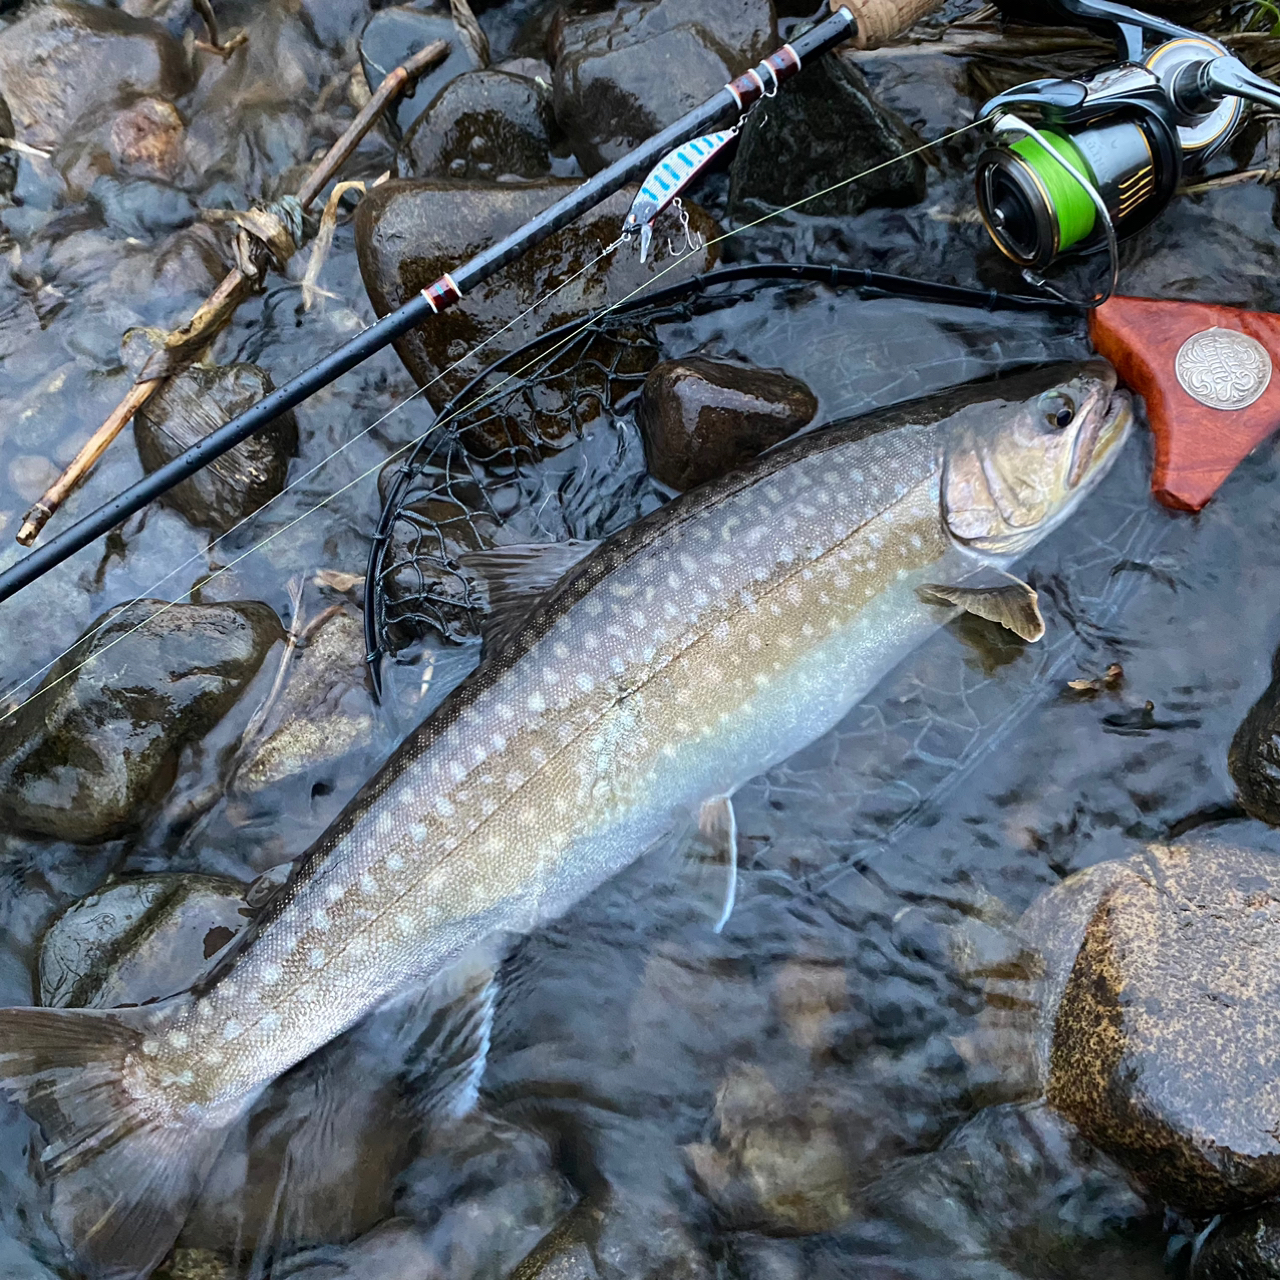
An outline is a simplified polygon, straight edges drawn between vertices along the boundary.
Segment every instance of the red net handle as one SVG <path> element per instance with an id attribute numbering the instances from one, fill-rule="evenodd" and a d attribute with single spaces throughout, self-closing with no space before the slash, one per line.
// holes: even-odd
<path id="1" fill-rule="evenodd" d="M 833 13 L 843 7 L 848 9 L 856 20 L 858 33 L 852 42 L 857 48 L 866 49 L 877 48 L 905 31 L 922 18 L 938 10 L 943 0 L 828 0 Z"/>

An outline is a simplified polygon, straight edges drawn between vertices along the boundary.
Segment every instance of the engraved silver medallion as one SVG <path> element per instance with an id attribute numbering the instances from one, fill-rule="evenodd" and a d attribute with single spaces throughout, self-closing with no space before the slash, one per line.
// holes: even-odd
<path id="1" fill-rule="evenodd" d="M 1269 384 L 1272 373 L 1272 362 L 1266 349 L 1258 341 L 1239 331 L 1215 327 L 1193 335 L 1183 343 L 1175 359 L 1175 370 L 1179 383 L 1188 394 L 1206 406 L 1222 410 L 1239 410 L 1258 400 Z"/>

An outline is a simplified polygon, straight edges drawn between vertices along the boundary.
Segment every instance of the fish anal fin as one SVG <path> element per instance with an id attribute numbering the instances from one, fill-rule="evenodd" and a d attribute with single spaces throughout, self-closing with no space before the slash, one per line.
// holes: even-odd
<path id="1" fill-rule="evenodd" d="M 140 1100 L 126 1078 L 145 1037 L 143 1022 L 154 1010 L 0 1009 L 0 1079 L 6 1092 L 40 1125 L 47 1142 L 40 1160 L 53 1179 L 53 1223 L 86 1276 L 98 1280 L 146 1277 L 169 1250 L 223 1141 L 225 1128 L 191 1121 L 160 1121 Z"/>
<path id="2" fill-rule="evenodd" d="M 1045 624 L 1039 609 L 1037 593 L 1030 585 L 1009 575 L 1005 580 L 993 585 L 971 586 L 955 586 L 943 584 L 926 584 L 920 587 L 920 596 L 930 603 L 941 603 L 956 606 L 974 615 L 999 624 L 1028 642 L 1039 641 L 1045 633 Z"/>
<path id="3" fill-rule="evenodd" d="M 480 625 L 486 652 L 494 653 L 511 641 L 539 602 L 565 575 L 599 545 L 598 541 L 568 540 L 555 543 L 505 546 L 483 551 L 469 552 L 459 557 L 459 564 L 484 582 L 490 609 Z"/>
<path id="4" fill-rule="evenodd" d="M 721 914 L 713 929 L 719 934 L 731 916 L 736 897 L 737 875 L 737 824 L 731 796 L 717 796 L 704 802 L 698 813 L 698 827 L 702 836 L 726 865 L 726 892 Z"/>

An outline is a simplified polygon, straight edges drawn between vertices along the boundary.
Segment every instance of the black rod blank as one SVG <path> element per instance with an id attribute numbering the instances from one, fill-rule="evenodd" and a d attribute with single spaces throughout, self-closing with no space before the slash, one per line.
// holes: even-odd
<path id="1" fill-rule="evenodd" d="M 0 602 L 7 599 L 278 417 L 435 314 L 436 307 L 421 293 L 185 451 L 68 528 L 0 574 Z M 652 167 L 664 154 L 742 106 L 738 94 L 728 86 L 586 182 L 524 225 L 450 274 L 460 294 L 469 290 Z M 855 24 L 849 10 L 842 8 L 789 44 L 798 62 L 808 61 L 852 35 Z M 760 67 L 778 79 L 766 60 Z"/>

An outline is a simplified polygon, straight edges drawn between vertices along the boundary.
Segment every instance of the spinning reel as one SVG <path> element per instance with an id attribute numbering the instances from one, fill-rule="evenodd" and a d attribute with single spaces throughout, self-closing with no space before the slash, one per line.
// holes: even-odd
<path id="1" fill-rule="evenodd" d="M 1029 82 L 990 99 L 979 112 L 996 135 L 977 163 L 976 186 L 980 215 L 997 246 L 1037 285 L 1046 285 L 1039 274 L 1062 256 L 1109 249 L 1112 292 L 1117 268 L 1117 242 L 1148 225 L 1174 196 L 1185 173 L 1200 166 L 1225 145 L 1241 122 L 1245 98 L 1280 110 L 1280 87 L 1255 75 L 1214 39 L 1108 0 L 1048 0 L 1056 14 L 1114 36 L 1120 60 L 1078 79 L 1044 79 Z M 1148 52 L 1151 39 L 1162 41 Z"/>

